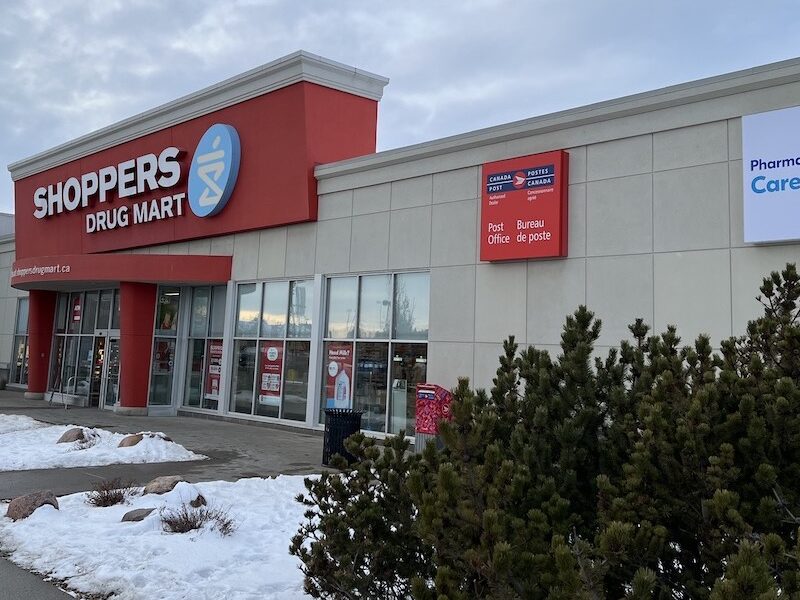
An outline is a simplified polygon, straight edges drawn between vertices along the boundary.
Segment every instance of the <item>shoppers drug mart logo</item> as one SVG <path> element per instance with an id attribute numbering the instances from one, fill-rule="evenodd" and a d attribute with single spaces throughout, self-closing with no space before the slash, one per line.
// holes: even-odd
<path id="1" fill-rule="evenodd" d="M 200 140 L 194 154 L 190 168 L 188 186 L 188 200 L 191 211 L 198 217 L 209 217 L 217 214 L 224 208 L 230 197 L 237 179 L 239 168 L 241 151 L 238 133 L 232 126 L 224 124 L 214 124 L 204 134 Z"/>

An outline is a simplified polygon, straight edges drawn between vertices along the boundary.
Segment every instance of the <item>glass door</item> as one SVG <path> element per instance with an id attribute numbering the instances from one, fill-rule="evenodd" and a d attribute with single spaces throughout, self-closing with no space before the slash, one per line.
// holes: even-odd
<path id="1" fill-rule="evenodd" d="M 104 372 L 103 377 L 103 384 L 101 394 L 104 408 L 111 409 L 119 400 L 120 351 L 119 342 L 119 338 L 108 338 L 108 340 L 103 367 Z"/>
<path id="2" fill-rule="evenodd" d="M 107 338 L 102 336 L 95 337 L 93 362 L 90 379 L 89 402 L 89 407 L 99 407 L 102 388 L 103 376 L 106 354 L 106 346 Z"/>

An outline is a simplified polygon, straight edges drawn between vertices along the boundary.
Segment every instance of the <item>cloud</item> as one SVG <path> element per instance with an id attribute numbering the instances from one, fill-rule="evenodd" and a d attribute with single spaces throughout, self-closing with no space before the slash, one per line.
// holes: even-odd
<path id="1" fill-rule="evenodd" d="M 775 0 L 767 10 L 754 10 L 751 4 L 714 1 L 702 2 L 643 3 L 639 1 L 533 0 L 523 3 L 500 0 L 421 1 L 343 0 L 333 2 L 286 0 L 174 0 L 168 3 L 157 0 L 31 0 L 0 3 L 0 107 L 0 163 L 5 165 L 222 80 L 301 48 L 391 78 L 380 107 L 379 140 L 381 149 L 402 146 L 793 56 L 800 15 L 791 0 Z M 10 210 L 11 181 L 5 174 L 0 175 L 0 210 Z"/>

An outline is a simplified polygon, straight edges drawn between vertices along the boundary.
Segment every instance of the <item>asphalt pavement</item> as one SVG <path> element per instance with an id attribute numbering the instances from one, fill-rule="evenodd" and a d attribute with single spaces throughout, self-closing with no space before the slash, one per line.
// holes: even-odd
<path id="1" fill-rule="evenodd" d="M 180 475 L 190 482 L 221 480 L 233 481 L 246 477 L 264 477 L 282 474 L 309 474 L 321 471 L 322 439 L 320 433 L 258 423 L 248 424 L 188 416 L 164 417 L 121 416 L 102 409 L 72 407 L 68 409 L 42 401 L 25 400 L 21 392 L 0 391 L 0 414 L 21 414 L 52 424 L 70 424 L 101 428 L 121 433 L 135 433 L 141 431 L 159 431 L 190 450 L 209 457 L 201 461 L 67 468 L 0 472 L 0 500 L 9 499 L 35 491 L 49 489 L 58 496 L 89 490 L 99 481 L 116 477 L 143 485 L 153 478 L 163 475 Z M 70 597 L 54 585 L 0 557 L 0 600 L 39 600 L 62 599 Z"/>

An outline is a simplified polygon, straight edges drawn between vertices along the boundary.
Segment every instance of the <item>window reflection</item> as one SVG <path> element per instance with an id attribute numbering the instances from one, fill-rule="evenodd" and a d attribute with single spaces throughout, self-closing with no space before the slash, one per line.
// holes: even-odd
<path id="1" fill-rule="evenodd" d="M 391 314 L 391 275 L 376 275 L 374 276 L 365 276 L 361 278 L 361 291 L 359 301 L 359 321 L 358 338 L 389 339 L 389 325 Z"/>
<path id="2" fill-rule="evenodd" d="M 357 302 L 357 278 L 353 277 L 331 278 L 328 283 L 327 319 L 325 336 L 334 339 L 345 339 L 352 338 L 354 334 Z"/>
<path id="3" fill-rule="evenodd" d="M 429 322 L 429 273 L 404 273 L 396 275 L 395 288 L 394 319 L 394 338 L 408 340 L 426 340 L 428 336 Z"/>
<path id="4" fill-rule="evenodd" d="M 302 337 L 310 337 L 311 333 L 312 318 L 311 313 L 313 309 L 313 282 L 309 280 L 305 281 L 295 281 L 291 282 L 291 302 L 290 306 L 288 336 L 293 338 Z"/>
<path id="5" fill-rule="evenodd" d="M 283 338 L 285 334 L 287 313 L 288 293 L 289 284 L 286 280 L 281 282 L 269 282 L 265 284 L 265 289 L 261 322 L 261 337 L 278 337 Z"/>
<path id="6" fill-rule="evenodd" d="M 235 331 L 235 336 L 252 337 L 258 336 L 261 304 L 261 284 L 252 283 L 250 284 L 239 284 L 238 289 L 237 312 L 237 319 Z"/>

